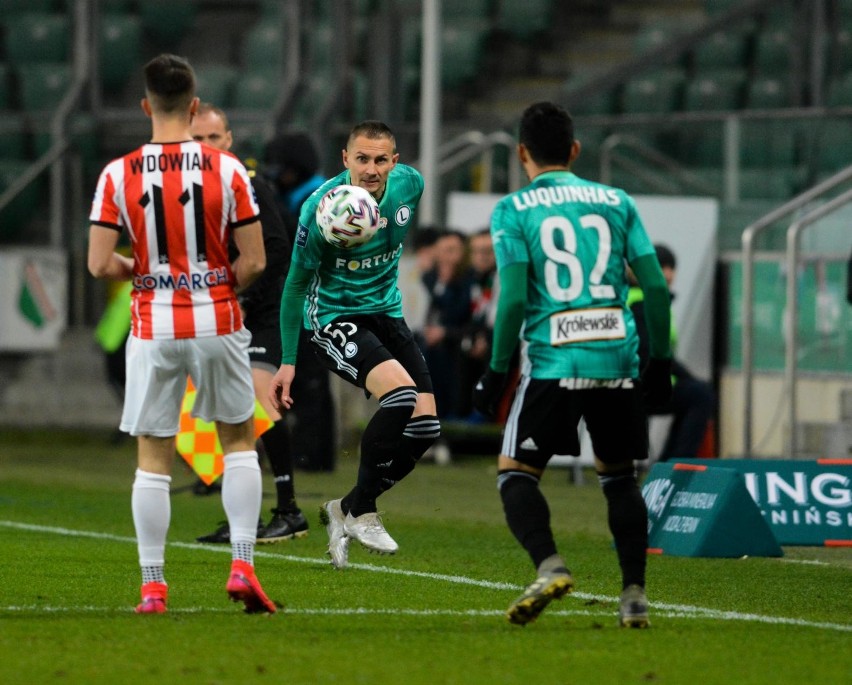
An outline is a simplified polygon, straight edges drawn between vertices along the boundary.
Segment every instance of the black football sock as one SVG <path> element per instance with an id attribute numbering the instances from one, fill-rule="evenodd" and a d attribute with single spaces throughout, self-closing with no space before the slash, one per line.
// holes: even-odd
<path id="1" fill-rule="evenodd" d="M 290 444 L 290 434 L 285 420 L 280 419 L 259 437 L 269 461 L 274 478 L 277 504 L 275 510 L 282 513 L 295 512 L 299 510 L 296 501 L 294 486 L 292 458 Z"/>
<path id="2" fill-rule="evenodd" d="M 614 540 L 622 575 L 623 589 L 633 583 L 645 587 L 645 576 L 648 540 L 647 523 L 647 508 L 636 480 L 635 471 L 630 469 L 623 471 L 598 474 L 608 506 L 608 523 Z"/>
<path id="3" fill-rule="evenodd" d="M 354 518 L 366 513 L 376 511 L 376 499 L 383 490 L 383 480 L 384 474 L 398 453 L 403 432 L 411 417 L 417 398 L 416 386 L 402 386 L 387 393 L 379 399 L 380 406 L 367 425 L 361 438 L 361 457 L 356 487 L 342 499 L 341 506 L 345 514 L 350 512 Z"/>
<path id="4" fill-rule="evenodd" d="M 498 487 L 502 501 L 506 520 L 511 531 L 521 545 L 528 553 L 537 570 L 545 560 L 557 554 L 557 550 L 550 525 L 550 513 L 548 504 L 539 487 L 539 478 L 533 474 L 516 470 L 500 470 L 498 474 Z"/>
<path id="5" fill-rule="evenodd" d="M 409 420 L 406 426 L 398 449 L 391 462 L 382 472 L 381 491 L 385 492 L 411 473 L 420 459 L 440 435 L 440 424 L 437 416 L 431 415 L 422 415 Z"/>

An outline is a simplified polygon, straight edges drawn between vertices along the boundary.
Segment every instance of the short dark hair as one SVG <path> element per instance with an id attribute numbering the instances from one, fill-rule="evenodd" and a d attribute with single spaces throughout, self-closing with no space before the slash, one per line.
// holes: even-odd
<path id="1" fill-rule="evenodd" d="M 519 142 L 525 146 L 534 162 L 540 165 L 568 165 L 574 138 L 573 120 L 567 110 L 551 102 L 539 102 L 529 106 L 522 114 L 519 130 Z"/>
<path id="2" fill-rule="evenodd" d="M 376 139 L 387 138 L 392 142 L 394 151 L 396 151 L 395 135 L 388 125 L 381 121 L 377 120 L 366 120 L 356 124 L 351 130 L 347 142 L 347 149 L 356 137 L 362 136 L 371 139 Z"/>
<path id="3" fill-rule="evenodd" d="M 148 62 L 144 68 L 146 94 L 153 110 L 165 114 L 176 113 L 188 108 L 195 95 L 196 83 L 194 70 L 186 59 L 170 54 L 161 54 Z"/>
<path id="4" fill-rule="evenodd" d="M 674 269 L 676 268 L 676 257 L 670 248 L 663 244 L 655 244 L 656 255 L 661 268 L 668 267 Z"/>

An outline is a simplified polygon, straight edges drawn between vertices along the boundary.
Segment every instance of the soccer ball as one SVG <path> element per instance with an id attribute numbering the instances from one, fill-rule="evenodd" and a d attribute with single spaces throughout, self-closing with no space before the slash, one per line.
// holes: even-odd
<path id="1" fill-rule="evenodd" d="M 359 186 L 347 185 L 338 185 L 324 194 L 317 207 L 316 214 L 317 223 L 326 241 L 339 248 L 350 249 L 366 243 L 378 232 L 380 215 L 377 202 L 367 190 Z"/>

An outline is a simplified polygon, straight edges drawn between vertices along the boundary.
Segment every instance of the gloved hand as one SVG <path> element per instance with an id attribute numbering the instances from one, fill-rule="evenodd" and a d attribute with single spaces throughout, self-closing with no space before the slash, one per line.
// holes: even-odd
<path id="1" fill-rule="evenodd" d="M 662 359 L 650 357 L 641 375 L 642 389 L 648 409 L 656 409 L 662 407 L 671 399 L 672 391 L 671 373 L 672 359 Z"/>
<path id="2" fill-rule="evenodd" d="M 493 418 L 496 413 L 499 402 L 502 397 L 505 387 L 507 379 L 507 374 L 502 372 L 496 372 L 489 367 L 477 383 L 473 391 L 472 401 L 474 408 L 484 415 L 489 418 Z"/>

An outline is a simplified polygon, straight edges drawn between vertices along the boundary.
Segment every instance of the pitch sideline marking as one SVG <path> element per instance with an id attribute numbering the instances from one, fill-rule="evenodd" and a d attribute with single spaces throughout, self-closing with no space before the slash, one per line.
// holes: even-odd
<path id="1" fill-rule="evenodd" d="M 852 624 L 842 624 L 809 621 L 795 618 L 777 617 L 661 602 L 649 602 L 652 608 L 663 611 L 662 616 L 684 618 L 702 618 L 722 620 L 735 620 L 774 624 L 792 625 L 825 629 L 843 632 L 852 632 Z M 433 573 L 392 568 L 360 563 L 351 563 L 348 567 L 368 571 L 423 578 L 498 590 L 523 590 L 524 586 L 507 583 L 474 579 L 463 576 Z M 0 526 L 22 530 L 135 544 L 136 538 L 92 531 L 85 531 L 0 520 Z M 328 614 L 350 612 L 354 614 L 383 613 L 421 615 L 429 615 L 442 610 L 376 610 L 372 609 L 322 610 L 289 610 L 288 613 L 305 613 Z M 256 549 L 255 557 L 313 564 L 328 564 L 327 560 L 269 553 Z M 179 542 L 166 543 L 171 547 L 202 550 L 210 552 L 231 554 L 228 547 L 212 547 L 207 544 Z M 575 591 L 572 596 L 582 600 L 615 603 L 618 598 Z M 578 610 L 557 610 L 547 612 L 554 615 L 578 615 Z M 461 615 L 492 615 L 486 611 L 480 614 L 477 610 L 471 610 L 475 613 L 457 612 Z M 24 610 L 27 608 L 5 607 L 6 610 Z M 495 615 L 503 615 L 503 611 L 495 611 Z M 98 611 L 92 607 L 84 610 Z M 198 610 L 189 608 L 189 613 Z"/>

